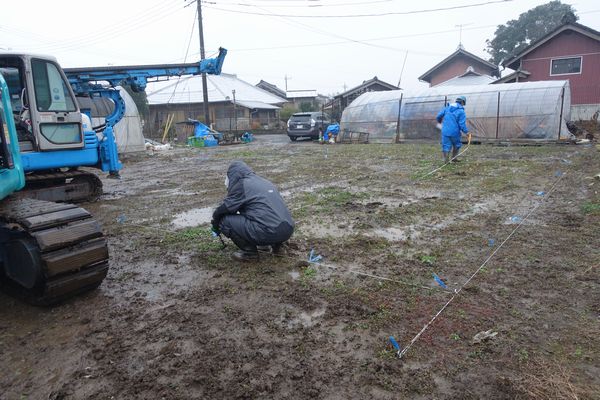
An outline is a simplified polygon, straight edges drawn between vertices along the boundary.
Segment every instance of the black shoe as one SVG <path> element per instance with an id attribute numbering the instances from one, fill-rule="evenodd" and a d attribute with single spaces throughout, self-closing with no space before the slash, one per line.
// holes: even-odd
<path id="1" fill-rule="evenodd" d="M 256 245 L 258 252 L 266 253 L 270 253 L 271 251 L 271 246 L 269 245 Z"/>
<path id="2" fill-rule="evenodd" d="M 232 254 L 232 258 L 235 260 L 240 261 L 255 261 L 259 260 L 259 256 L 258 252 L 253 252 L 240 250 Z"/>
<path id="3" fill-rule="evenodd" d="M 271 246 L 273 255 L 274 254 L 279 255 L 285 254 L 284 253 L 283 243 L 276 243 L 278 244 L 274 244 Z"/>

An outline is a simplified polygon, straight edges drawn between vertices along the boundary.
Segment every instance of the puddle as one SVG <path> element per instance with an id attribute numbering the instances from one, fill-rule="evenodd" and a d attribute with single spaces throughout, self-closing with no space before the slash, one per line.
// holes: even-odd
<path id="1" fill-rule="evenodd" d="M 377 229 L 373 231 L 373 235 L 379 237 L 383 238 L 389 241 L 404 241 L 408 239 L 408 234 L 409 234 L 406 230 L 397 228 L 385 228 L 383 229 Z"/>
<path id="2" fill-rule="evenodd" d="M 321 308 L 309 313 L 305 312 L 301 312 L 298 317 L 293 319 L 289 321 L 288 326 L 292 327 L 296 325 L 300 325 L 306 328 L 311 327 L 318 323 L 318 319 L 324 315 L 326 311 L 326 308 Z"/>
<path id="3" fill-rule="evenodd" d="M 293 280 L 297 280 L 300 276 L 300 272 L 296 271 L 292 271 L 288 272 L 288 273 Z"/>
<path id="4" fill-rule="evenodd" d="M 200 193 L 189 191 L 185 191 L 179 188 L 174 188 L 176 189 L 162 189 L 152 190 L 147 192 L 148 194 L 152 194 L 152 197 L 161 197 L 184 196 L 196 196 Z"/>
<path id="5" fill-rule="evenodd" d="M 352 228 L 348 227 L 339 227 L 331 224 L 327 225 L 320 225 L 315 223 L 313 224 L 302 224 L 300 228 L 303 234 L 318 238 L 339 237 L 343 237 L 352 234 L 353 232 Z"/>
<path id="6" fill-rule="evenodd" d="M 283 197 L 289 197 L 295 194 L 300 193 L 312 193 L 319 189 L 327 187 L 328 187 L 332 186 L 328 184 L 316 184 L 312 185 L 306 185 L 298 186 L 287 189 L 280 191 L 280 195 Z"/>
<path id="7" fill-rule="evenodd" d="M 180 228 L 194 227 L 200 225 L 210 223 L 214 209 L 214 207 L 204 207 L 206 208 L 192 209 L 187 211 L 176 215 L 172 222 L 175 227 Z"/>

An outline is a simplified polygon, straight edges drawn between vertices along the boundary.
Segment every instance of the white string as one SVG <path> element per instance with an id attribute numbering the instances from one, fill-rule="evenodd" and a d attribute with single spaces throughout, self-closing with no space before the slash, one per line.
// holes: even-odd
<path id="1" fill-rule="evenodd" d="M 469 143 L 462 152 L 451 158 L 450 160 L 439 167 L 420 177 L 417 180 L 426 178 L 427 177 L 440 170 L 453 161 L 458 157 L 463 154 L 469 149 L 470 145 L 470 143 Z"/>
<path id="2" fill-rule="evenodd" d="M 436 314 L 432 317 L 430 321 L 423 326 L 423 327 L 404 349 L 398 354 L 400 359 L 413 345 L 437 318 L 450 304 L 460 293 L 465 287 L 485 266 L 500 249 L 516 232 L 525 222 L 547 199 L 555 189 L 557 185 L 566 173 L 562 173 L 550 189 L 537 205 L 530 210 L 529 212 L 494 251 L 490 255 L 481 265 L 460 287 Z"/>
<path id="3" fill-rule="evenodd" d="M 363 272 L 354 269 L 346 270 L 346 272 L 357 275 L 365 276 L 381 280 L 388 281 L 404 285 L 427 290 L 440 292 L 453 293 L 452 291 L 445 289 L 441 288 L 422 285 L 400 280 L 393 279 Z M 325 263 L 318 261 L 306 261 L 308 264 L 326 267 L 337 271 L 340 270 L 337 266 L 330 264 Z M 271 253 L 270 251 L 258 250 L 259 253 L 271 254 L 283 258 L 287 258 L 291 260 L 296 260 L 296 258 L 287 255 Z"/>

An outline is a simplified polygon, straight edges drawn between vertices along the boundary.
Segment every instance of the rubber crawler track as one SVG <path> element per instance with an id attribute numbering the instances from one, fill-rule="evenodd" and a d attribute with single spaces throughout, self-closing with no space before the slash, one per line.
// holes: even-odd
<path id="1" fill-rule="evenodd" d="M 0 228 L 8 239 L 4 246 L 10 246 L 10 240 L 18 238 L 26 238 L 34 243 L 39 253 L 43 272 L 41 281 L 31 289 L 27 290 L 9 279 L 2 270 L 0 282 L 3 289 L 31 303 L 38 305 L 50 305 L 99 286 L 107 274 L 108 268 L 108 248 L 99 223 L 85 210 L 72 204 L 58 203 L 26 198 L 9 197 L 0 203 Z"/>

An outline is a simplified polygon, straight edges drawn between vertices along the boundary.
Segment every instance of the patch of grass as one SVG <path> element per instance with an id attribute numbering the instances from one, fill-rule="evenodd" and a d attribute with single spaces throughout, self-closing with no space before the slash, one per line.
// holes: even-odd
<path id="1" fill-rule="evenodd" d="M 497 193 L 507 191 L 515 188 L 516 186 L 513 180 L 513 174 L 508 173 L 504 173 L 498 175 L 494 177 L 489 177 L 485 179 L 481 182 L 480 187 L 482 189 L 486 192 L 493 193 Z"/>
<path id="2" fill-rule="evenodd" d="M 584 214 L 599 215 L 600 215 L 600 202 L 586 202 L 582 204 L 581 209 Z"/>
<path id="3" fill-rule="evenodd" d="M 190 250 L 194 249 L 203 252 L 207 252 L 221 249 L 221 243 L 219 239 L 212 236 L 210 229 L 205 227 L 193 227 L 174 232 L 168 232 L 165 238 L 166 243 L 170 246 L 180 249 L 185 249 Z"/>
<path id="4" fill-rule="evenodd" d="M 393 359 L 396 357 L 396 353 L 397 352 L 386 349 L 383 349 L 379 351 L 377 355 L 379 359 L 387 359 L 385 360 Z"/>
<path id="5" fill-rule="evenodd" d="M 317 273 L 317 269 L 312 267 L 307 267 L 303 269 L 303 270 L 299 280 L 302 286 L 306 287 L 308 286 L 310 281 L 311 281 L 315 278 Z"/>
<path id="6" fill-rule="evenodd" d="M 316 269 L 311 267 L 306 267 L 303 272 L 303 276 L 308 279 L 313 279 L 316 275 L 317 271 Z"/>
<path id="7" fill-rule="evenodd" d="M 433 255 L 421 255 L 420 258 L 419 258 L 422 263 L 430 265 L 433 265 L 437 259 L 437 257 Z"/>
<path id="8" fill-rule="evenodd" d="M 451 339 L 455 341 L 459 341 L 461 338 L 457 333 L 453 333 L 450 335 L 450 339 Z"/>
<path id="9" fill-rule="evenodd" d="M 521 362 L 525 362 L 529 360 L 529 352 L 525 349 L 519 349 L 517 353 L 518 360 Z"/>

